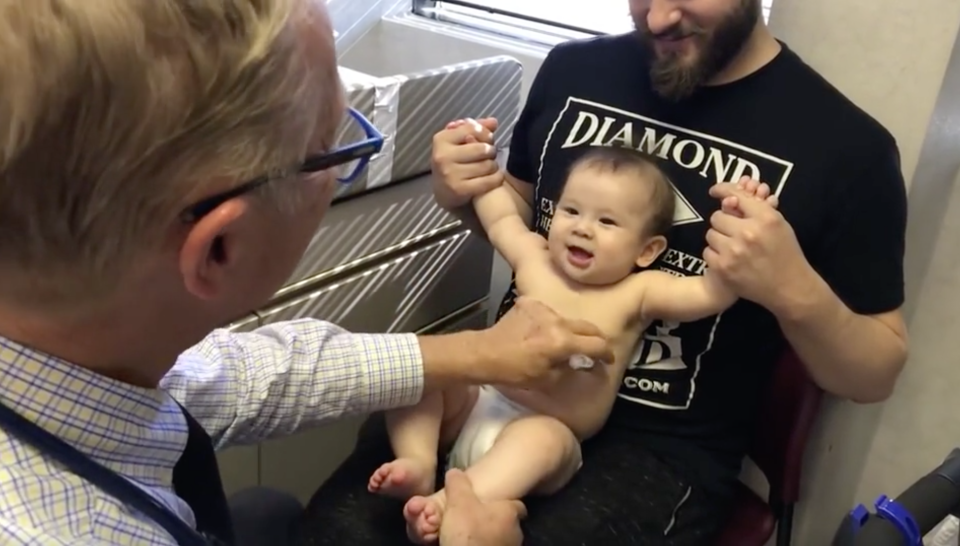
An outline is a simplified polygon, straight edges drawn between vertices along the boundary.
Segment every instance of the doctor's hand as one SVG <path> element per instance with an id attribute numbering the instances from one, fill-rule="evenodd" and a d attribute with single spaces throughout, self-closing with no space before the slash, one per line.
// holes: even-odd
<path id="1" fill-rule="evenodd" d="M 453 470 L 447 473 L 445 484 L 447 503 L 440 531 L 439 540 L 440 546 L 521 546 L 523 538 L 519 522 L 526 514 L 525 506 L 519 501 L 505 501 L 484 503 L 477 497 L 467 476 L 462 471 Z"/>
<path id="2" fill-rule="evenodd" d="M 598 363 L 613 364 L 614 356 L 607 338 L 597 326 L 589 322 L 562 318 L 546 305 L 529 298 L 519 297 L 512 308 L 493 327 L 478 333 L 482 338 L 478 344 L 479 359 L 477 373 L 479 379 L 486 383 L 520 386 L 537 386 L 556 379 L 564 373 L 575 373 L 570 366 L 570 358 L 575 355 L 583 355 Z"/>
<path id="3" fill-rule="evenodd" d="M 708 246 L 703 255 L 711 273 L 715 275 L 740 297 L 762 305 L 777 315 L 782 315 L 816 283 L 817 275 L 805 258 L 793 229 L 781 214 L 765 199 L 760 199 L 735 183 L 723 183 L 712 186 L 709 194 L 725 203 L 724 210 L 715 212 L 710 219 L 711 226 L 706 237 Z M 730 199 L 736 199 L 737 215 L 725 212 Z"/>
<path id="4" fill-rule="evenodd" d="M 503 183 L 504 178 L 496 161 L 497 152 L 494 140 L 494 133 L 498 127 L 498 121 L 493 118 L 484 118 L 479 120 L 460 120 L 452 122 L 434 136 L 432 152 L 433 189 L 436 202 L 445 210 L 453 210 L 468 204 L 473 197 L 494 189 Z"/>

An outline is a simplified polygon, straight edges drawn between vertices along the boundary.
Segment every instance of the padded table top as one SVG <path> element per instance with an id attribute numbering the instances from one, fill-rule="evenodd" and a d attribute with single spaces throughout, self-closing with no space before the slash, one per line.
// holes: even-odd
<path id="1" fill-rule="evenodd" d="M 616 441 L 602 441 L 584 448 L 585 465 L 565 490 L 549 497 L 525 499 L 530 514 L 524 522 L 525 546 L 607 546 L 628 545 L 661 546 L 650 542 L 649 518 L 669 519 L 671 514 L 656 514 L 664 511 L 663 503 L 654 503 L 647 485 L 649 478 L 641 477 L 643 456 L 639 455 L 636 444 L 617 437 Z M 406 536 L 401 501 L 369 493 L 366 489 L 370 473 L 393 457 L 382 416 L 376 415 L 362 426 L 356 450 L 316 493 L 308 505 L 298 532 L 297 546 L 406 546 L 410 544 Z M 590 463 L 602 459 L 603 464 Z M 681 542 L 686 546 L 692 542 Z"/>

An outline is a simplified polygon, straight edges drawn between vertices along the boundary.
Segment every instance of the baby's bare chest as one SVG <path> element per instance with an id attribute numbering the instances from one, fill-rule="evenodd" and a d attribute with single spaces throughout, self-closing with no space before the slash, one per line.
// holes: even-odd
<path id="1" fill-rule="evenodd" d="M 614 342 L 624 338 L 634 338 L 642 326 L 638 320 L 639 302 L 631 301 L 625 295 L 623 290 L 617 290 L 617 286 L 591 288 L 587 290 L 576 290 L 554 275 L 541 273 L 540 275 L 517 275 L 516 286 L 519 295 L 529 297 L 544 303 L 564 318 L 584 320 L 597 326 Z"/>

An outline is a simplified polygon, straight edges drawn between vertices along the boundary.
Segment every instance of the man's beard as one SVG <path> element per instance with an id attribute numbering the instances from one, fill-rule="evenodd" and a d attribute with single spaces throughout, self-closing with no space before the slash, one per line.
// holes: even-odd
<path id="1" fill-rule="evenodd" d="M 749 38 L 758 22 L 761 13 L 760 0 L 742 0 L 739 6 L 726 16 L 712 32 L 695 25 L 685 25 L 681 23 L 656 36 L 652 35 L 647 26 L 645 13 L 635 20 L 637 30 L 641 38 L 648 46 L 652 60 L 650 75 L 654 91 L 663 98 L 675 102 L 688 97 L 727 66 L 739 53 Z M 684 52 L 667 52 L 661 55 L 657 54 L 654 42 L 656 38 L 679 38 L 690 35 L 693 63 L 684 63 Z"/>

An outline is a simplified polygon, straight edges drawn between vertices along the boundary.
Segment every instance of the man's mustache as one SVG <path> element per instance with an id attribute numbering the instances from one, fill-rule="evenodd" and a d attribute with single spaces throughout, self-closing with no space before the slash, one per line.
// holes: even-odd
<path id="1" fill-rule="evenodd" d="M 644 26 L 642 33 L 651 40 L 677 40 L 689 37 L 699 36 L 705 34 L 705 29 L 695 26 L 684 26 L 681 22 L 675 25 L 658 33 L 654 33 L 650 31 L 649 27 Z"/>

